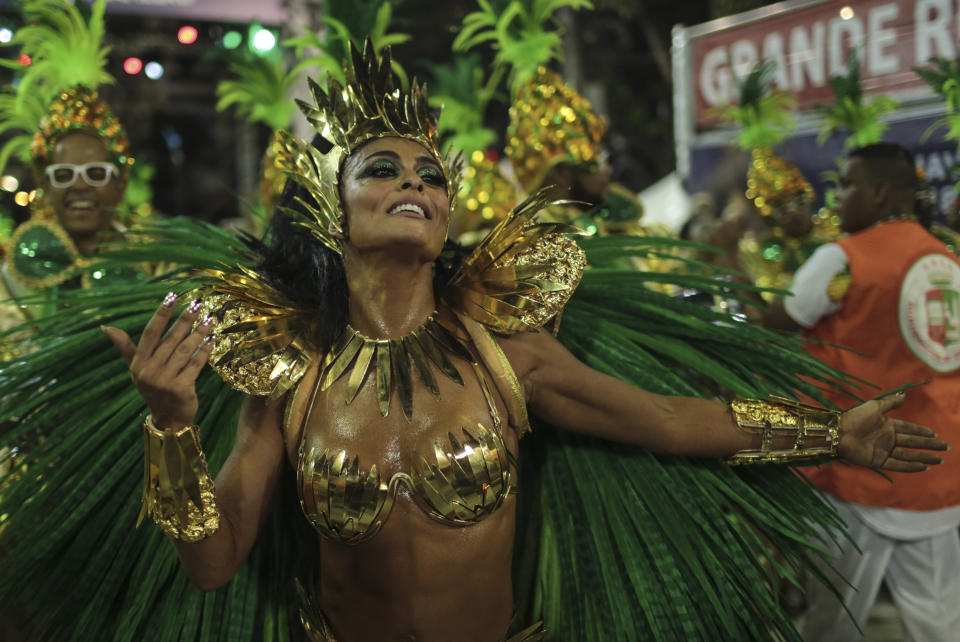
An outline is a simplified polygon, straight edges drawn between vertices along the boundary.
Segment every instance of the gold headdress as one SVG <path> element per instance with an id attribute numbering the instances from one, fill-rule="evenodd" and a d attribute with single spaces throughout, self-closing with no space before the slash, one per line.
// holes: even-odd
<path id="1" fill-rule="evenodd" d="M 388 137 L 401 137 L 418 142 L 436 159 L 444 172 L 452 210 L 459 187 L 459 176 L 462 160 L 459 155 L 450 159 L 441 155 L 436 120 L 430 110 L 425 86 L 412 80 L 410 92 L 406 94 L 394 86 L 390 49 L 385 47 L 382 57 L 378 58 L 368 38 L 361 55 L 351 43 L 350 48 L 351 62 L 345 69 L 346 83 L 342 85 L 328 73 L 326 91 L 311 79 L 309 85 L 315 104 L 297 101 L 308 121 L 333 146 L 328 153 L 322 153 L 307 142 L 287 134 L 281 135 L 281 143 L 289 153 L 291 166 L 284 169 L 288 175 L 309 190 L 317 203 L 317 208 L 301 201 L 314 220 L 291 210 L 286 211 L 310 230 L 317 239 L 335 251 L 340 252 L 338 235 L 342 234 L 343 210 L 339 195 L 338 184 L 344 160 L 360 146 L 373 139 Z"/>
<path id="2" fill-rule="evenodd" d="M 746 197 L 753 201 L 761 215 L 769 216 L 778 208 L 802 196 L 807 197 L 812 204 L 814 195 L 812 187 L 796 167 L 773 152 L 772 147 L 787 137 L 795 127 L 795 121 L 789 110 L 795 105 L 795 100 L 784 92 L 771 89 L 770 84 L 775 63 L 768 61 L 758 64 L 739 84 L 739 104 L 729 105 L 717 111 L 721 115 L 733 121 L 742 128 L 737 140 L 738 145 L 744 150 L 751 150 L 752 160 L 747 175 L 747 186 Z"/>
<path id="3" fill-rule="evenodd" d="M 604 120 L 594 112 L 589 102 L 576 91 L 564 83 L 559 74 L 540 67 L 533 79 L 520 88 L 510 109 L 510 124 L 507 131 L 508 142 L 504 153 L 512 162 L 518 181 L 529 194 L 537 190 L 548 173 L 555 165 L 565 162 L 580 167 L 588 167 L 599 162 L 602 150 L 601 141 L 607 129 Z"/>
<path id="4" fill-rule="evenodd" d="M 133 164 L 133 158 L 129 155 L 130 147 L 126 132 L 108 104 L 100 97 L 99 92 L 80 85 L 62 91 L 53 99 L 47 114 L 41 121 L 31 143 L 31 154 L 35 168 L 41 169 L 47 164 L 57 140 L 65 134 L 75 131 L 83 131 L 90 132 L 102 141 L 112 162 L 123 170 Z"/>
<path id="5" fill-rule="evenodd" d="M 781 207 L 802 196 L 812 205 L 814 198 L 813 188 L 797 167 L 775 154 L 770 147 L 752 149 L 752 160 L 747 173 L 747 184 L 746 197 L 751 200 L 762 215 L 768 216 Z"/>

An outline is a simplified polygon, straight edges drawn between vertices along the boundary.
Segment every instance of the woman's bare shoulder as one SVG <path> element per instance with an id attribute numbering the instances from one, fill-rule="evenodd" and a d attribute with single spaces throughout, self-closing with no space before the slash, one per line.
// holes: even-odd
<path id="1" fill-rule="evenodd" d="M 496 340 L 506 356 L 518 378 L 522 381 L 531 373 L 535 371 L 543 365 L 569 354 L 560 342 L 546 330 L 542 329 L 532 332 L 524 332 L 508 335 L 496 335 Z"/>

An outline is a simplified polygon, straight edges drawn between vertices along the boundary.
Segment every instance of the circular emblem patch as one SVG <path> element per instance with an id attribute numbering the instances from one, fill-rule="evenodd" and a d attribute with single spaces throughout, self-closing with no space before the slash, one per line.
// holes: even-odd
<path id="1" fill-rule="evenodd" d="M 947 256 L 939 254 L 929 254 L 917 260 L 908 271 L 903 281 L 899 299 L 899 322 L 901 333 L 908 347 L 923 362 L 937 372 L 949 372 L 960 368 L 960 266 Z"/>

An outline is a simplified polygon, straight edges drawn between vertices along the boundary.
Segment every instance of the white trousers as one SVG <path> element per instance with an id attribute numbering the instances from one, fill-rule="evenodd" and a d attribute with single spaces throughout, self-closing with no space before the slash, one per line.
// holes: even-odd
<path id="1" fill-rule="evenodd" d="M 834 502 L 851 535 L 863 553 L 859 554 L 853 544 L 844 538 L 831 551 L 835 569 L 839 574 L 823 569 L 840 593 L 850 612 L 861 627 L 865 627 L 882 582 L 886 582 L 905 626 L 908 641 L 917 642 L 960 642 L 960 537 L 956 528 L 931 537 L 913 540 L 897 540 L 880 534 L 870 528 L 849 508 L 841 502 Z M 861 639 L 861 634 L 834 594 L 819 582 L 811 578 L 807 591 L 808 609 L 799 629 L 806 642 L 849 642 Z"/>

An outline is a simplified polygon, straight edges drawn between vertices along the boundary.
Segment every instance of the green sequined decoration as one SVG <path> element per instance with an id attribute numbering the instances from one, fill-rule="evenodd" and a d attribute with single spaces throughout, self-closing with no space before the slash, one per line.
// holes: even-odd
<path id="1" fill-rule="evenodd" d="M 16 271 L 25 278 L 24 280 L 61 282 L 72 267 L 76 256 L 55 232 L 47 226 L 34 225 L 18 236 L 15 241 L 12 254 L 13 265 Z"/>
<path id="2" fill-rule="evenodd" d="M 595 221 L 605 223 L 624 223 L 636 220 L 640 218 L 642 211 L 639 211 L 635 203 L 614 191 L 611 190 L 606 201 L 592 208 L 585 213 L 589 218 Z"/>

